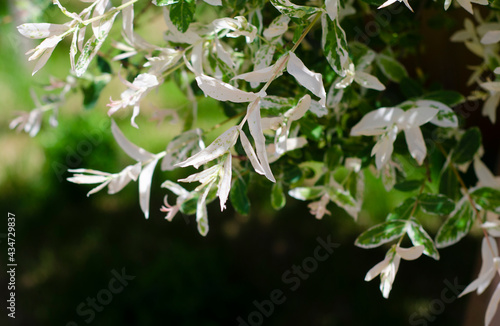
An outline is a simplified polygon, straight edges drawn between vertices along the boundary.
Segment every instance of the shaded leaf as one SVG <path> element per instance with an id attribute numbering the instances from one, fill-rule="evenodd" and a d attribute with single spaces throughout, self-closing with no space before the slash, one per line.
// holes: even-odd
<path id="1" fill-rule="evenodd" d="M 244 215 L 248 215 L 250 210 L 250 203 L 249 199 L 247 195 L 247 186 L 248 180 L 243 179 L 242 177 L 237 177 L 233 183 L 230 193 L 229 197 L 232 205 L 236 211 L 240 214 Z"/>
<path id="2" fill-rule="evenodd" d="M 276 210 L 280 210 L 281 209 L 285 206 L 286 202 L 286 197 L 283 190 L 283 185 L 281 182 L 277 182 L 273 184 L 271 192 L 271 203 L 272 207 Z"/>
<path id="3" fill-rule="evenodd" d="M 461 164 L 466 163 L 472 160 L 475 154 L 479 149 L 481 145 L 481 134 L 480 130 L 476 127 L 469 129 L 463 134 L 454 151 L 452 155 L 452 160 L 457 164 Z"/>
<path id="4" fill-rule="evenodd" d="M 487 187 L 483 187 L 475 190 L 470 194 L 475 203 L 485 210 L 488 210 L 493 212 L 500 213 L 500 190 L 495 189 Z"/>
<path id="5" fill-rule="evenodd" d="M 453 201 L 444 195 L 438 194 L 421 194 L 418 199 L 420 206 L 424 212 L 431 214 L 443 215 L 447 215 L 451 213 L 455 209 L 455 205 Z"/>

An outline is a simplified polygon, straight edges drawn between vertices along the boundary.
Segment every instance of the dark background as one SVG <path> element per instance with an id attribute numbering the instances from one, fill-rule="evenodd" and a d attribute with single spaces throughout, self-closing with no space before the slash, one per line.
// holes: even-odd
<path id="1" fill-rule="evenodd" d="M 77 104 L 79 99 L 69 102 L 57 129 L 44 128 L 36 139 L 7 129 L 14 110 L 29 110 L 31 106 L 27 90 L 43 78 L 32 80 L 23 55 L 24 49 L 13 29 L 17 23 L 3 1 L 0 41 L 0 93 L 3 97 L 1 125 L 0 212 L 6 217 L 9 211 L 16 215 L 17 304 L 15 320 L 7 319 L 7 309 L 0 307 L 0 325 L 86 325 L 88 316 L 77 313 L 77 307 L 106 288 L 117 270 L 136 277 L 88 322 L 94 325 L 238 325 L 237 317 L 246 318 L 257 309 L 254 303 L 268 300 L 274 289 L 282 290 L 287 300 L 273 308 L 273 313 L 264 319 L 263 325 L 480 325 L 486 306 L 471 301 L 475 294 L 459 299 L 447 292 L 452 302 L 443 302 L 442 293 L 447 288 L 446 281 L 466 285 L 477 275 L 480 236 L 469 236 L 451 248 L 442 250 L 439 263 L 427 257 L 412 262 L 402 261 L 389 300 L 380 295 L 378 278 L 368 283 L 363 281 L 366 272 L 384 257 L 386 248 L 364 250 L 354 246 L 354 239 L 370 225 L 385 218 L 385 213 L 397 204 L 380 202 L 381 208 L 365 205 L 362 222 L 358 224 L 338 209 L 319 221 L 310 215 L 305 203 L 288 198 L 287 206 L 279 212 L 274 212 L 269 203 L 269 187 L 257 184 L 253 192 L 250 216 L 237 215 L 230 206 L 222 215 L 215 203 L 209 206 L 210 231 L 205 239 L 198 234 L 194 217 L 176 216 L 173 222 L 167 222 L 159 211 L 165 191 L 159 187 L 163 180 L 178 176 L 157 171 L 153 185 L 150 219 L 145 220 L 139 208 L 136 184 L 129 185 L 117 195 L 109 196 L 104 191 L 87 198 L 89 187 L 74 185 L 58 178 L 52 162 L 58 162 L 69 167 L 87 167 L 116 172 L 130 163 L 120 152 L 108 130 L 97 130 L 102 139 L 93 146 L 91 155 L 84 155 L 76 166 L 70 166 L 72 151 L 106 118 L 104 105 L 108 96 L 94 112 L 81 112 Z M 454 23 L 438 32 L 424 23 L 435 15 L 435 9 L 423 9 L 416 19 L 422 20 L 421 30 L 424 39 L 433 49 L 431 55 L 425 57 L 409 56 L 404 60 L 410 74 L 414 74 L 413 64 L 429 74 L 429 81 L 438 80 L 448 89 L 456 89 L 467 95 L 470 89 L 463 87 L 470 72 L 460 68 L 478 61 L 460 44 L 449 44 L 448 37 L 462 26 Z M 286 272 L 313 255 L 318 237 L 325 240 L 329 237 L 340 246 L 305 279 L 295 291 L 282 278 Z M 494 126 L 482 116 L 479 105 L 466 120 L 466 125 L 480 125 L 484 138 L 485 160 L 494 171 L 498 155 L 498 124 Z M 65 72 L 69 68 L 65 44 L 45 69 Z M 0 271 L 4 270 L 7 254 L 6 238 L 0 238 Z M 0 273 L 0 300 L 5 307 L 7 274 Z M 366 195 L 374 206 L 381 189 L 379 185 L 368 189 Z M 465 14 L 462 10 L 450 10 L 458 23 Z M 0 228 L 0 237 L 6 229 L 6 218 Z M 479 321 L 472 319 L 473 312 L 478 312 Z M 147 144 L 153 138 L 149 134 L 143 142 Z M 152 146 L 162 150 L 164 142 Z M 132 137 L 143 137 L 131 131 Z"/>

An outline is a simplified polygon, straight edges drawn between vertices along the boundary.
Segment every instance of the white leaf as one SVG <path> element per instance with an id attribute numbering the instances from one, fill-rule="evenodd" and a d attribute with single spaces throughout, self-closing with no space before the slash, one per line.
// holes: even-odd
<path id="1" fill-rule="evenodd" d="M 109 176 L 95 175 L 76 174 L 72 177 L 67 178 L 68 181 L 73 183 L 80 184 L 90 184 L 101 183 L 109 179 Z"/>
<path id="2" fill-rule="evenodd" d="M 498 306 L 500 302 L 500 284 L 498 284 L 491 298 L 486 311 L 485 320 L 485 324 L 486 326 L 490 325 L 495 315 L 498 308 Z"/>
<path id="3" fill-rule="evenodd" d="M 24 36 L 30 38 L 34 39 L 47 38 L 55 35 L 59 35 L 64 33 L 70 28 L 65 24 L 60 24 L 38 23 L 28 23 L 17 26 L 18 31 Z"/>
<path id="4" fill-rule="evenodd" d="M 487 45 L 496 43 L 500 41 L 500 30 L 495 30 L 493 31 L 489 31 L 482 37 L 481 42 L 483 44 Z"/>
<path id="5" fill-rule="evenodd" d="M 403 129 L 411 128 L 420 126 L 432 120 L 437 114 L 438 110 L 433 108 L 427 107 L 419 107 L 413 108 L 408 110 L 401 116 L 397 119 L 398 126 Z"/>
<path id="6" fill-rule="evenodd" d="M 207 3 L 214 6 L 222 6 L 222 1 L 220 0 L 203 0 Z"/>
<path id="7" fill-rule="evenodd" d="M 94 34 L 87 42 L 83 48 L 82 52 L 75 66 L 75 74 L 80 78 L 87 69 L 90 63 L 100 49 L 108 35 L 111 28 L 116 17 L 118 13 L 118 11 L 112 15 L 108 17 L 104 18 L 99 21 L 99 25 L 94 29 Z"/>
<path id="8" fill-rule="evenodd" d="M 139 177 L 139 194 L 140 206 L 147 220 L 149 217 L 149 207 L 151 187 L 153 173 L 156 166 L 158 162 L 158 159 L 155 159 L 144 167 Z"/>
<path id="9" fill-rule="evenodd" d="M 129 166 L 119 173 L 120 174 L 115 175 L 109 184 L 108 189 L 108 194 L 114 194 L 120 191 L 132 180 L 136 181 L 141 171 L 142 165 L 139 161 L 137 164 Z"/>
<path id="10" fill-rule="evenodd" d="M 134 41 L 133 24 L 134 16 L 134 12 L 133 5 L 130 5 L 122 9 L 122 28 L 126 39 L 128 39 L 132 44 L 136 43 Z M 128 2 L 128 0 L 122 0 L 122 4 L 124 4 Z"/>
<path id="11" fill-rule="evenodd" d="M 270 25 L 264 30 L 263 35 L 265 38 L 269 40 L 280 36 L 284 34 L 288 29 L 288 24 L 290 21 L 290 17 L 286 15 L 280 15 L 272 21 Z"/>
<path id="12" fill-rule="evenodd" d="M 187 178 L 180 179 L 177 181 L 182 182 L 199 182 L 203 184 L 207 184 L 212 181 L 216 179 L 221 167 L 221 164 L 217 164 L 213 166 L 198 173 L 193 174 L 187 177 Z"/>
<path id="13" fill-rule="evenodd" d="M 394 108 L 381 108 L 370 112 L 363 117 L 351 130 L 350 136 L 371 135 L 378 135 L 384 133 L 387 127 L 391 125 L 402 116 L 405 112 L 401 109 L 396 107 Z"/>
<path id="14" fill-rule="evenodd" d="M 328 15 L 332 21 L 336 20 L 338 16 L 338 7 L 339 5 L 338 0 L 325 0 L 325 5 Z"/>
<path id="15" fill-rule="evenodd" d="M 226 65 L 232 68 L 236 65 L 235 64 L 231 57 L 229 52 L 223 47 L 219 39 L 217 38 L 215 38 L 214 43 L 215 41 L 217 55 Z"/>
<path id="16" fill-rule="evenodd" d="M 229 153 L 224 160 L 222 169 L 219 171 L 220 179 L 218 185 L 217 196 L 219 197 L 221 210 L 222 212 L 226 208 L 225 204 L 228 198 L 231 187 L 232 173 L 232 158 Z"/>
<path id="17" fill-rule="evenodd" d="M 198 128 L 199 129 L 190 130 L 181 134 L 172 140 L 167 146 L 166 150 L 166 154 L 163 159 L 161 167 L 162 171 L 172 170 L 175 168 L 175 164 L 184 161 L 188 157 L 187 154 L 194 152 L 194 153 L 198 152 L 205 147 L 203 142 L 201 138 L 202 134 L 202 130 Z"/>
<path id="18" fill-rule="evenodd" d="M 318 101 L 312 100 L 311 102 L 311 106 L 309 110 L 318 117 L 322 117 L 328 114 L 328 109 L 324 106 L 321 105 Z"/>
<path id="19" fill-rule="evenodd" d="M 270 80 L 273 76 L 277 77 L 281 76 L 284 68 L 283 62 L 289 57 L 285 55 L 285 56 L 280 57 L 274 65 L 253 71 L 251 72 L 238 75 L 232 78 L 232 80 L 237 79 L 242 79 L 249 82 L 258 83 L 266 82 Z"/>
<path id="20" fill-rule="evenodd" d="M 478 186 L 483 187 L 500 188 L 500 181 L 498 177 L 495 177 L 485 164 L 481 161 L 481 159 L 477 157 L 475 157 L 474 162 L 474 169 L 476 176 L 478 179 Z"/>
<path id="21" fill-rule="evenodd" d="M 211 143 L 208 147 L 203 150 L 192 156 L 186 160 L 175 165 L 180 167 L 184 167 L 192 165 L 196 168 L 208 162 L 213 160 L 227 152 L 236 142 L 238 136 L 239 130 L 237 126 L 233 126 Z"/>
<path id="22" fill-rule="evenodd" d="M 253 167 L 255 171 L 259 174 L 264 175 L 265 173 L 263 168 L 258 160 L 254 150 L 251 144 L 243 130 L 240 130 L 240 139 L 243 148 Z"/>
<path id="23" fill-rule="evenodd" d="M 380 91 L 385 90 L 385 86 L 379 81 L 377 77 L 361 71 L 356 71 L 354 76 L 354 80 L 360 85 L 366 88 L 374 89 Z"/>
<path id="24" fill-rule="evenodd" d="M 304 116 L 304 115 L 310 107 L 311 105 L 311 97 L 307 94 L 300 99 L 295 107 L 285 112 L 284 116 L 288 118 L 290 121 L 294 121 L 298 120 Z"/>
<path id="25" fill-rule="evenodd" d="M 166 188 L 171 191 L 176 195 L 180 197 L 185 197 L 189 196 L 190 193 L 181 186 L 180 185 L 169 180 L 168 180 L 161 184 L 162 189 L 163 188 Z"/>
<path id="26" fill-rule="evenodd" d="M 454 127 L 454 128 L 458 127 L 458 119 L 456 115 L 452 109 L 448 106 L 440 102 L 435 101 L 431 100 L 419 100 L 414 103 L 419 107 L 423 107 L 434 108 L 438 110 L 437 114 L 429 122 L 441 127 Z"/>
<path id="27" fill-rule="evenodd" d="M 408 260 L 414 260 L 420 257 L 424 251 L 426 246 L 422 245 L 421 245 L 413 247 L 409 248 L 403 248 L 398 246 L 396 249 L 397 254 L 401 256 L 403 259 Z"/>
<path id="28" fill-rule="evenodd" d="M 393 144 L 397 136 L 398 128 L 395 126 L 385 135 L 382 136 L 375 145 L 372 150 L 371 155 L 375 155 L 376 161 L 376 166 L 379 171 L 384 165 L 388 163 L 392 155 L 393 151 Z"/>
<path id="29" fill-rule="evenodd" d="M 294 76 L 298 83 L 305 87 L 309 90 L 314 94 L 320 98 L 319 103 L 323 106 L 325 106 L 326 98 L 326 92 L 324 88 L 321 74 L 310 71 L 303 63 L 294 53 L 290 52 L 287 67 L 287 72 Z"/>
<path id="30" fill-rule="evenodd" d="M 495 92 L 485 101 L 482 112 L 482 115 L 485 116 L 489 117 L 490 121 L 494 124 L 496 123 L 497 108 L 498 108 L 500 101 L 500 92 Z"/>
<path id="31" fill-rule="evenodd" d="M 276 181 L 274 177 L 270 168 L 265 144 L 265 140 L 261 124 L 260 107 L 259 101 L 258 99 L 249 105 L 247 114 L 249 115 L 248 120 L 248 124 L 250 132 L 255 142 L 257 156 L 265 173 L 265 175 L 270 181 L 274 182 Z"/>
<path id="32" fill-rule="evenodd" d="M 200 75 L 196 77 L 196 79 L 198 85 L 202 90 L 206 96 L 209 96 L 220 101 L 229 101 L 237 103 L 250 102 L 258 98 L 258 95 L 252 92 L 246 92 L 239 89 L 227 83 L 221 81 L 212 77 L 204 75 Z"/>
<path id="33" fill-rule="evenodd" d="M 426 147 L 424 139 L 421 131 L 419 127 L 410 128 L 404 129 L 405 136 L 409 151 L 412 157 L 417 161 L 419 165 L 421 165 L 426 156 Z"/>
<path id="34" fill-rule="evenodd" d="M 395 255 L 393 261 L 386 269 L 382 271 L 381 276 L 381 280 L 380 289 L 382 293 L 383 297 L 387 299 L 392 288 L 392 285 L 394 281 L 399 267 L 400 261 L 401 259 L 399 255 Z"/>
<path id="35" fill-rule="evenodd" d="M 386 256 L 384 260 L 378 263 L 369 270 L 366 275 L 364 280 L 368 282 L 372 280 L 377 276 L 390 264 L 392 257 L 388 256 Z"/>
<path id="36" fill-rule="evenodd" d="M 485 89 L 491 92 L 500 92 L 500 82 L 484 82 L 486 83 L 481 83 L 480 86 Z"/>
<path id="37" fill-rule="evenodd" d="M 209 228 L 208 223 L 208 217 L 206 205 L 206 199 L 211 188 L 214 182 L 214 180 L 212 183 L 206 186 L 204 191 L 202 195 L 200 195 L 197 202 L 196 219 L 198 226 L 198 230 L 201 235 L 205 237 L 208 232 Z"/>
<path id="38" fill-rule="evenodd" d="M 111 127 L 113 136 L 119 145 L 129 156 L 137 161 L 142 162 L 147 161 L 153 159 L 155 155 L 145 150 L 130 142 L 123 134 L 119 128 L 114 120 L 112 118 L 111 122 L 112 126 Z"/>

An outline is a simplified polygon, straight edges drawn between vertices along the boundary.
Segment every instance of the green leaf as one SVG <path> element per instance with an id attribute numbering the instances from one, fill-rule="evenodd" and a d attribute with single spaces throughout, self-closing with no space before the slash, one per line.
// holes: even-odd
<path id="1" fill-rule="evenodd" d="M 451 213 L 455 209 L 455 205 L 453 201 L 444 195 L 440 194 L 421 194 L 418 199 L 420 206 L 424 212 L 431 214 L 442 215 L 447 215 Z"/>
<path id="2" fill-rule="evenodd" d="M 176 3 L 180 0 L 153 0 L 152 3 L 158 6 L 162 6 L 171 5 Z"/>
<path id="3" fill-rule="evenodd" d="M 390 213 L 387 217 L 386 219 L 387 221 L 392 220 L 406 220 L 410 218 L 415 205 L 416 199 L 416 197 L 411 197 L 407 199 L 403 202 L 403 203 L 396 208 L 395 208 L 394 212 Z"/>
<path id="4" fill-rule="evenodd" d="M 346 70 L 351 62 L 349 55 L 347 42 L 345 33 L 337 19 L 332 22 L 325 13 L 322 17 L 322 46 L 325 57 L 334 71 L 340 76 L 346 76 Z"/>
<path id="5" fill-rule="evenodd" d="M 319 11 L 319 8 L 308 6 L 302 6 L 296 5 L 287 0 L 270 0 L 271 4 L 279 11 L 283 14 L 288 15 L 286 16 L 302 19 L 307 19 L 314 14 Z"/>
<path id="6" fill-rule="evenodd" d="M 288 165 L 284 167 L 284 170 L 283 181 L 288 184 L 292 184 L 297 183 L 301 179 L 303 175 L 302 171 L 299 166 L 293 165 Z"/>
<path id="7" fill-rule="evenodd" d="M 472 160 L 475 154 L 479 149 L 481 145 L 481 134 L 480 130 L 476 127 L 471 128 L 465 132 L 456 146 L 452 156 L 452 160 L 457 164 L 461 164 L 466 163 Z"/>
<path id="8" fill-rule="evenodd" d="M 395 184 L 394 187 L 397 190 L 404 192 L 408 192 L 413 191 L 420 188 L 422 186 L 423 182 L 423 180 L 405 180 L 405 181 Z"/>
<path id="9" fill-rule="evenodd" d="M 326 166 L 328 170 L 332 171 L 337 167 L 339 166 L 342 161 L 343 157 L 343 152 L 340 146 L 341 145 L 334 145 L 327 150 L 324 157 L 324 161 Z"/>
<path id="10" fill-rule="evenodd" d="M 197 201 L 199 197 L 199 195 L 196 195 L 189 198 L 182 203 L 180 207 L 180 211 L 185 214 L 188 215 L 192 215 L 196 213 L 197 205 Z"/>
<path id="11" fill-rule="evenodd" d="M 170 13 L 170 18 L 172 22 L 177 28 L 180 32 L 185 33 L 189 27 L 189 26 L 193 20 L 196 7 L 196 4 L 194 0 L 180 0 L 171 4 Z"/>
<path id="12" fill-rule="evenodd" d="M 236 211 L 240 214 L 244 215 L 248 215 L 250 210 L 250 203 L 249 199 L 247 195 L 247 181 L 240 177 L 237 177 L 233 183 L 230 193 L 229 197 L 232 205 Z"/>
<path id="13" fill-rule="evenodd" d="M 459 196 L 459 186 L 457 178 L 451 167 L 447 167 L 442 173 L 440 177 L 439 190 L 439 192 L 454 200 Z"/>
<path id="14" fill-rule="evenodd" d="M 440 228 L 437 234 L 435 241 L 438 248 L 444 248 L 452 245 L 456 243 L 466 236 L 470 230 L 473 224 L 474 220 L 474 212 L 471 205 L 469 201 L 463 201 L 459 209 L 454 212 L 443 224 Z"/>
<path id="15" fill-rule="evenodd" d="M 405 97 L 409 99 L 412 98 L 420 97 L 423 93 L 423 88 L 421 84 L 410 78 L 406 77 L 401 80 L 401 81 L 399 85 L 401 91 Z"/>
<path id="16" fill-rule="evenodd" d="M 437 101 L 445 104 L 451 107 L 455 106 L 464 102 L 465 102 L 465 97 L 461 94 L 455 91 L 443 90 L 439 90 L 441 91 L 437 91 L 429 93 L 423 96 L 423 99 Z"/>
<path id="17" fill-rule="evenodd" d="M 386 0 L 361 0 L 364 2 L 372 6 L 376 7 L 380 7 L 385 1 Z"/>
<path id="18" fill-rule="evenodd" d="M 396 82 L 400 82 L 404 78 L 409 76 L 404 66 L 392 57 L 383 54 L 379 54 L 376 59 L 376 62 L 384 75 L 392 81 Z"/>
<path id="19" fill-rule="evenodd" d="M 273 184 L 271 192 L 271 203 L 272 207 L 276 210 L 280 210 L 281 209 L 285 206 L 286 202 L 286 197 L 283 190 L 283 185 L 281 182 L 277 182 Z"/>
<path id="20" fill-rule="evenodd" d="M 381 245 L 392 241 L 400 237 L 405 234 L 407 226 L 407 221 L 401 220 L 391 220 L 378 225 L 372 227 L 366 231 L 361 234 L 355 241 L 355 245 L 367 249 L 377 247 Z"/>
<path id="21" fill-rule="evenodd" d="M 107 82 L 101 80 L 101 81 L 92 82 L 86 87 L 82 87 L 83 97 L 84 95 L 83 101 L 84 109 L 90 109 L 94 108 L 99 98 L 102 91 L 107 84 Z"/>
<path id="22" fill-rule="evenodd" d="M 236 12 L 241 10 L 244 8 L 247 1 L 243 0 L 223 0 L 223 7 L 227 7 L 229 6 L 232 10 L 236 11 Z"/>
<path id="23" fill-rule="evenodd" d="M 317 186 L 319 187 L 297 187 L 293 189 L 289 190 L 288 194 L 292 197 L 302 201 L 310 200 L 314 199 L 320 196 L 324 191 L 324 187 Z"/>
<path id="24" fill-rule="evenodd" d="M 470 194 L 475 203 L 481 207 L 482 209 L 498 213 L 500 214 L 500 191 L 492 188 L 487 187 L 483 187 L 475 190 Z"/>
<path id="25" fill-rule="evenodd" d="M 428 256 L 437 260 L 440 258 L 439 253 L 432 239 L 424 229 L 423 227 L 416 219 L 412 218 L 407 229 L 407 233 L 412 242 L 414 246 L 424 245 L 425 249 L 423 253 Z"/>

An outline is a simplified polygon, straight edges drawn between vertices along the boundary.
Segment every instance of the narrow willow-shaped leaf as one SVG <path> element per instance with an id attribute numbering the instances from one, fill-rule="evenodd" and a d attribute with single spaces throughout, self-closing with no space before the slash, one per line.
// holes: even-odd
<path id="1" fill-rule="evenodd" d="M 482 209 L 498 213 L 500 213 L 500 191 L 489 187 L 484 187 L 475 190 L 470 194 L 475 203 L 481 207 Z"/>
<path id="2" fill-rule="evenodd" d="M 286 202 L 286 197 L 283 190 L 283 184 L 280 182 L 276 182 L 273 186 L 271 190 L 271 203 L 272 207 L 276 210 L 280 210 L 281 209 L 285 206 Z"/>
<path id="3" fill-rule="evenodd" d="M 84 74 L 92 60 L 100 49 L 107 37 L 112 27 L 114 21 L 119 11 L 110 16 L 102 19 L 98 27 L 94 29 L 94 35 L 88 40 L 83 48 L 82 52 L 75 66 L 75 73 L 79 78 Z"/>
<path id="4" fill-rule="evenodd" d="M 455 209 L 455 205 L 453 201 L 444 195 L 440 194 L 421 194 L 418 199 L 420 206 L 424 212 L 431 214 L 442 215 L 447 215 L 451 213 Z"/>
<path id="5" fill-rule="evenodd" d="M 229 197 L 232 205 L 236 211 L 240 214 L 244 215 L 248 215 L 250 210 L 250 201 L 247 195 L 247 180 L 245 180 L 241 177 L 237 177 L 233 183 L 230 193 Z"/>
<path id="6" fill-rule="evenodd" d="M 400 237 L 405 234 L 407 227 L 408 222 L 403 220 L 390 220 L 372 227 L 363 233 L 356 239 L 355 244 L 356 246 L 367 249 L 377 247 L 381 245 L 392 241 Z"/>
<path id="7" fill-rule="evenodd" d="M 187 159 L 188 155 L 194 152 L 198 152 L 204 148 L 204 144 L 201 138 L 202 134 L 202 129 L 194 129 L 183 133 L 177 136 L 171 141 L 169 143 L 166 148 L 166 154 L 163 159 L 161 167 L 162 171 L 169 171 L 175 169 L 175 164 L 179 163 Z"/>
<path id="8" fill-rule="evenodd" d="M 288 0 L 270 0 L 271 4 L 278 10 L 283 14 L 290 17 L 307 19 L 314 14 L 319 11 L 319 8 L 312 7 L 308 6 L 300 6 L 294 4 Z"/>
<path id="9" fill-rule="evenodd" d="M 149 160 L 154 159 L 155 155 L 139 147 L 132 143 L 126 138 L 117 125 L 113 119 L 111 121 L 111 127 L 112 133 L 115 139 L 119 145 L 124 151 L 129 156 L 137 161 L 143 162 Z"/>
<path id="10" fill-rule="evenodd" d="M 424 229 L 423 227 L 417 220 L 412 218 L 408 226 L 407 233 L 414 246 L 424 245 L 425 249 L 423 253 L 428 256 L 437 260 L 440 258 L 439 253 L 432 239 Z"/>
<path id="11" fill-rule="evenodd" d="M 182 162 L 176 164 L 176 166 L 183 167 L 192 165 L 196 168 L 221 156 L 224 154 L 235 144 L 238 137 L 239 131 L 238 127 L 234 126 L 229 129 L 221 135 L 215 140 L 206 148 Z"/>
<path id="12" fill-rule="evenodd" d="M 471 228 L 474 221 L 474 212 L 471 205 L 469 201 L 463 199 L 461 204 L 442 225 L 437 233 L 435 241 L 437 248 L 444 248 L 453 245 L 459 241 L 468 234 Z"/>
<path id="13" fill-rule="evenodd" d="M 237 103 L 250 102 L 258 98 L 258 95 L 252 92 L 246 92 L 239 89 L 229 84 L 212 77 L 204 75 L 200 75 L 195 78 L 200 89 L 201 88 L 205 95 L 211 97 L 220 101 L 228 101 Z"/>
<path id="14" fill-rule="evenodd" d="M 396 82 L 400 82 L 404 78 L 409 76 L 404 66 L 392 57 L 383 54 L 379 54 L 376 59 L 376 62 L 379 67 L 384 75 L 390 80 Z"/>
<path id="15" fill-rule="evenodd" d="M 466 163 L 472 160 L 475 154 L 479 149 L 481 145 L 481 133 L 479 128 L 475 127 L 469 129 L 463 134 L 454 151 L 452 155 L 452 160 L 457 164 L 461 164 Z"/>
<path id="16" fill-rule="evenodd" d="M 451 167 L 447 167 L 442 173 L 440 177 L 439 192 L 454 200 L 459 196 L 459 186 L 457 178 L 453 171 Z"/>
<path id="17" fill-rule="evenodd" d="M 260 101 L 258 98 L 256 102 L 252 102 L 247 109 L 248 119 L 248 126 L 251 134 L 254 139 L 255 143 L 256 150 L 256 154 L 259 160 L 261 166 L 264 172 L 266 177 L 272 182 L 276 182 L 271 170 L 266 150 L 265 139 L 262 128 L 260 110 Z"/>
<path id="18" fill-rule="evenodd" d="M 322 46 L 325 58 L 326 58 L 332 68 L 339 76 L 344 77 L 346 76 L 346 72 L 351 62 L 349 55 L 345 32 L 340 25 L 338 18 L 333 21 L 328 18 L 326 14 L 323 14 L 321 19 L 322 23 Z"/>
<path id="19" fill-rule="evenodd" d="M 415 206 L 416 198 L 417 197 L 411 197 L 406 199 L 403 203 L 394 209 L 394 211 L 387 216 L 386 220 L 406 220 L 410 218 L 413 210 Z"/>
<path id="20" fill-rule="evenodd" d="M 150 197 L 152 178 L 154 171 L 159 159 L 155 159 L 144 167 L 139 177 L 139 188 L 140 206 L 147 220 L 149 217 L 149 207 Z"/>
<path id="21" fill-rule="evenodd" d="M 318 73 L 315 73 L 309 70 L 304 64 L 294 53 L 290 52 L 287 67 L 287 71 L 296 79 L 298 83 L 305 87 L 309 90 L 314 94 L 320 98 L 319 103 L 324 107 L 326 103 L 326 92 L 323 84 L 322 75 Z"/>

